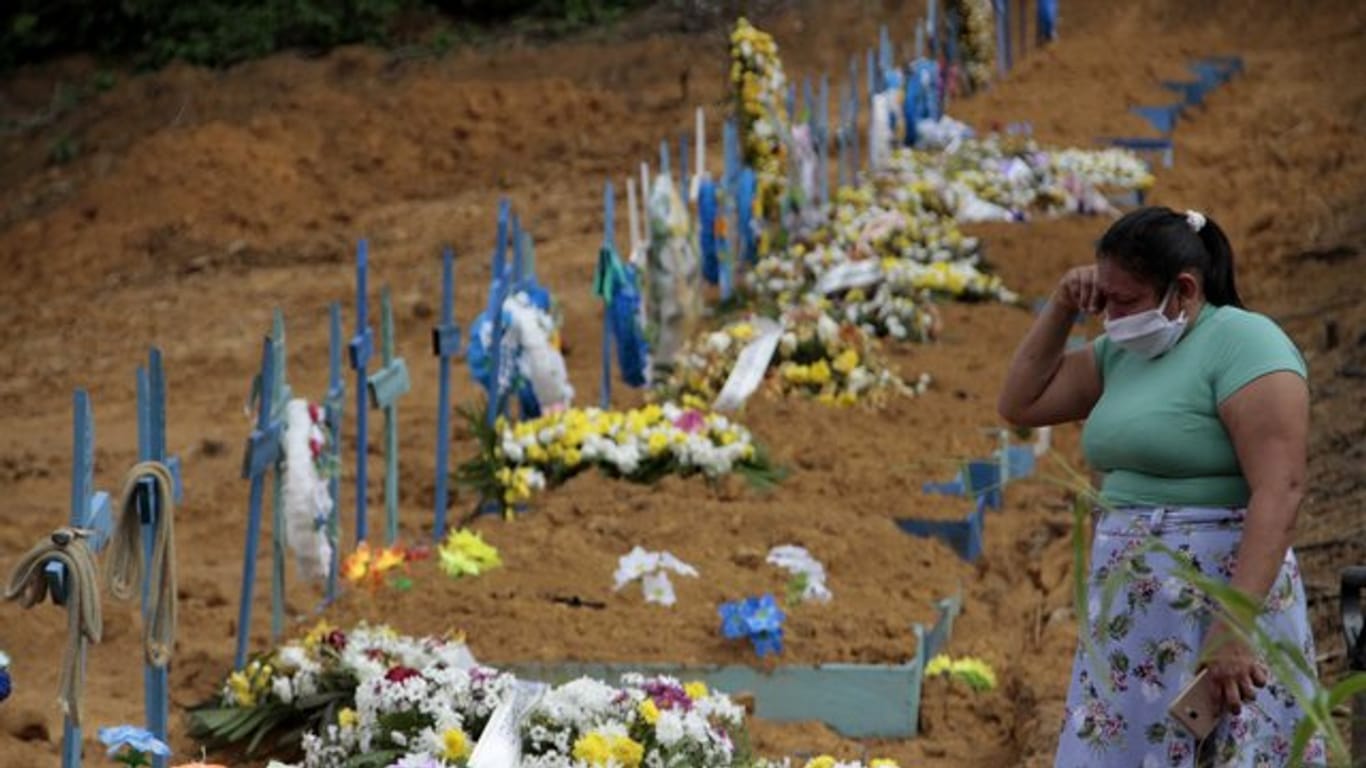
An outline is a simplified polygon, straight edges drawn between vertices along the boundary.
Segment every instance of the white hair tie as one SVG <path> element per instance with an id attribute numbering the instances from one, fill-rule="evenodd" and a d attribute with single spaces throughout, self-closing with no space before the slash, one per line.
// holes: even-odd
<path id="1" fill-rule="evenodd" d="M 1193 231 L 1198 234 L 1204 227 L 1207 221 L 1205 216 L 1200 212 L 1193 210 L 1186 210 L 1185 217 L 1188 224 Z"/>

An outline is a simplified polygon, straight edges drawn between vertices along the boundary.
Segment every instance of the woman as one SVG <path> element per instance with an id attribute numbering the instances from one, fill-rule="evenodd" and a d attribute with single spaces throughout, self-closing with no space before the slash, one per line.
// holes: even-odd
<path id="1" fill-rule="evenodd" d="M 1309 403 L 1305 362 L 1291 341 L 1269 318 L 1245 310 L 1236 290 L 1231 247 L 1217 224 L 1198 213 L 1149 206 L 1117 220 L 1099 243 L 1096 264 L 1069 270 L 1015 353 L 999 401 L 1000 414 L 1015 425 L 1036 427 L 1084 419 L 1083 447 L 1087 462 L 1104 476 L 1091 560 L 1091 643 L 1078 646 L 1056 762 L 1057 768 L 1189 766 L 1211 762 L 1220 766 L 1282 766 L 1288 764 L 1290 743 L 1304 712 L 1251 648 L 1234 638 L 1195 589 L 1174 575 L 1172 558 L 1143 546 L 1154 540 L 1187 556 L 1203 574 L 1225 581 L 1264 606 L 1259 625 L 1315 658 L 1299 570 L 1290 547 L 1304 484 Z M 1167 714 L 1169 704 L 1202 667 L 1224 717 L 1218 728 L 1201 743 Z M 1106 333 L 1088 347 L 1064 352 L 1072 321 L 1079 311 L 1104 317 Z M 1101 584 L 1117 567 L 1126 569 L 1122 589 L 1101 617 Z M 1322 743 L 1314 740 L 1305 763 L 1323 763 Z M 1310 680 L 1295 680 L 1294 689 L 1304 690 Z"/>

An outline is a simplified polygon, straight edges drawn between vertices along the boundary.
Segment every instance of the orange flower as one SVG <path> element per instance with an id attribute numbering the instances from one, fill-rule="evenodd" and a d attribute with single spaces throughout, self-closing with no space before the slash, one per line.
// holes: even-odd
<path id="1" fill-rule="evenodd" d="M 355 551 L 348 555 L 343 564 L 343 575 L 348 582 L 358 583 L 364 580 L 371 572 L 372 554 L 366 542 L 361 542 Z"/>

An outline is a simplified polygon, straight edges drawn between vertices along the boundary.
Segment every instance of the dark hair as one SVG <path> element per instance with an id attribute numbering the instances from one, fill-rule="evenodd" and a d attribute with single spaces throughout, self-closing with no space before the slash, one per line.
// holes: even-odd
<path id="1" fill-rule="evenodd" d="M 1192 227 L 1186 214 L 1164 207 L 1144 207 L 1126 214 L 1112 225 L 1101 239 L 1097 249 L 1097 256 L 1116 260 L 1121 267 L 1151 284 L 1160 294 L 1184 271 L 1196 271 L 1202 279 L 1206 301 L 1215 306 L 1231 305 L 1242 309 L 1243 303 L 1236 289 L 1232 248 L 1222 229 L 1208 216 L 1198 233 Z"/>

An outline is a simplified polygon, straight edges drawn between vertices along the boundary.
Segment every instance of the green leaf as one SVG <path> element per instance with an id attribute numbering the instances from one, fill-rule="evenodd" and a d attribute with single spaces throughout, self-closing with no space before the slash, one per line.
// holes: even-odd
<path id="1" fill-rule="evenodd" d="M 1366 693 L 1366 673 L 1355 673 L 1337 682 L 1329 690 L 1327 700 L 1329 710 L 1336 708 L 1359 694 Z"/>

